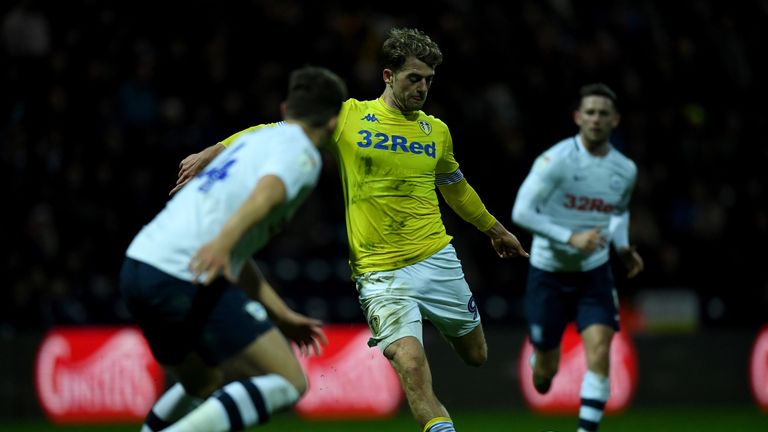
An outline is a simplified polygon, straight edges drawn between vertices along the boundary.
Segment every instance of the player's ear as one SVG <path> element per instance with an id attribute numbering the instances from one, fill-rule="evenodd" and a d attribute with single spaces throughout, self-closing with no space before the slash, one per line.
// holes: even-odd
<path id="1" fill-rule="evenodd" d="M 621 117 L 620 114 L 616 113 L 612 122 L 612 128 L 616 128 L 619 125 Z"/>
<path id="2" fill-rule="evenodd" d="M 328 121 L 326 125 L 326 126 L 330 132 L 336 131 L 335 130 L 338 124 L 338 116 L 332 116 Z"/>
<path id="3" fill-rule="evenodd" d="M 282 101 L 280 105 L 280 110 L 282 118 L 285 118 L 287 111 L 287 103 L 286 101 Z"/>
<path id="4" fill-rule="evenodd" d="M 391 85 L 394 73 L 391 69 L 385 68 L 382 73 L 383 78 L 384 82 L 388 85 Z"/>
<path id="5" fill-rule="evenodd" d="M 580 111 L 578 109 L 573 111 L 573 118 L 574 122 L 577 126 L 581 126 L 582 122 Z"/>

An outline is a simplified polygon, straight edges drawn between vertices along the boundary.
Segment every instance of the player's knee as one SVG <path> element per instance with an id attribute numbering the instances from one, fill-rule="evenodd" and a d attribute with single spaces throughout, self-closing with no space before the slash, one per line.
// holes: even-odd
<path id="1" fill-rule="evenodd" d="M 420 377 L 427 373 L 428 369 L 426 357 L 421 353 L 408 350 L 400 349 L 396 351 L 390 351 L 388 357 L 395 369 L 401 377 L 408 377 L 412 379 L 416 377 Z"/>
<path id="2" fill-rule="evenodd" d="M 306 393 L 309 387 L 308 381 L 306 377 L 303 373 L 297 374 L 291 374 L 295 376 L 284 377 L 296 390 L 299 394 L 301 396 Z"/>
<path id="3" fill-rule="evenodd" d="M 538 353 L 536 359 L 536 368 L 537 372 L 541 375 L 549 378 L 554 377 L 557 373 L 559 369 L 559 355 L 555 353 L 546 353 L 548 354 Z"/>
<path id="4" fill-rule="evenodd" d="M 553 364 L 542 363 L 542 364 L 539 369 L 540 372 L 545 376 L 551 378 L 555 376 L 559 370 L 559 366 L 557 363 Z"/>
<path id="5" fill-rule="evenodd" d="M 483 345 L 469 351 L 463 358 L 464 361 L 468 366 L 477 367 L 483 366 L 486 362 L 488 357 L 487 345 L 483 344 Z"/>
<path id="6" fill-rule="evenodd" d="M 202 399 L 206 399 L 223 384 L 223 380 L 206 379 L 188 379 L 182 381 L 182 385 L 187 394 L 196 398 Z"/>
<path id="7" fill-rule="evenodd" d="M 607 360 L 610 354 L 610 345 L 609 341 L 604 343 L 600 343 L 596 344 L 590 348 L 590 356 L 597 361 L 602 361 Z"/>

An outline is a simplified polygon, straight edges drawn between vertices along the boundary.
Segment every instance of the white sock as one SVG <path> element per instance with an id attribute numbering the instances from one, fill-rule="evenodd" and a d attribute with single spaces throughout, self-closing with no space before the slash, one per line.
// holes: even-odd
<path id="1" fill-rule="evenodd" d="M 160 431 L 166 428 L 174 422 L 194 409 L 202 403 L 204 400 L 187 394 L 181 384 L 176 383 L 163 394 L 155 403 L 147 416 L 140 432 L 155 432 Z"/>
<path id="2" fill-rule="evenodd" d="M 581 391 L 581 404 L 579 412 L 579 431 L 592 432 L 597 431 L 605 409 L 605 405 L 610 395 L 610 385 L 609 378 L 595 373 L 588 370 L 585 374 L 583 379 Z"/>
<path id="3" fill-rule="evenodd" d="M 273 374 L 232 382 L 226 385 L 209 398 L 197 408 L 165 430 L 167 432 L 219 432 L 238 431 L 250 426 L 267 422 L 272 413 L 291 407 L 298 401 L 300 394 L 283 376 Z"/>

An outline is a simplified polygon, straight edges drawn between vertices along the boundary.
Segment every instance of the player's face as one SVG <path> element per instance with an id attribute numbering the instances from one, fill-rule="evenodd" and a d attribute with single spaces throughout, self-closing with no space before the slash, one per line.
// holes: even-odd
<path id="1" fill-rule="evenodd" d="M 618 125 L 619 118 L 612 101 L 608 98 L 601 96 L 587 96 L 582 99 L 579 109 L 575 112 L 574 117 L 576 123 L 580 128 L 580 133 L 583 139 L 589 143 L 596 144 L 607 142 L 613 129 Z"/>
<path id="2" fill-rule="evenodd" d="M 391 85 L 394 99 L 399 108 L 404 112 L 409 112 L 421 109 L 424 104 L 435 73 L 435 69 L 414 57 L 409 57 L 402 68 L 391 75 Z"/>

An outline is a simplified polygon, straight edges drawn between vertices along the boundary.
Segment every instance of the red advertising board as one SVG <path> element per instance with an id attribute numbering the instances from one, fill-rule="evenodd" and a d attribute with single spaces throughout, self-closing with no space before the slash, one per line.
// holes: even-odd
<path id="1" fill-rule="evenodd" d="M 559 370 L 553 381 L 550 391 L 545 395 L 540 395 L 533 386 L 531 369 L 529 361 L 533 348 L 528 338 L 524 341 L 519 360 L 519 372 L 522 394 L 527 404 L 535 411 L 543 413 L 566 413 L 570 414 L 578 412 L 580 401 L 580 393 L 583 375 L 586 371 L 586 358 L 581 339 L 574 324 L 570 324 L 566 329 L 561 345 L 561 358 Z M 615 334 L 611 345 L 610 362 L 610 381 L 611 395 L 606 405 L 606 413 L 621 411 L 628 407 L 637 386 L 636 354 L 630 337 L 623 331 Z"/>
<path id="2" fill-rule="evenodd" d="M 306 418 L 382 418 L 394 415 L 398 410 L 403 399 L 403 395 L 397 375 L 379 349 L 368 347 L 367 342 L 371 334 L 366 325 L 330 325 L 323 328 L 330 341 L 321 356 L 302 357 L 296 349 L 297 355 L 308 376 L 309 390 L 299 402 L 295 409 L 298 414 Z"/>
<path id="3" fill-rule="evenodd" d="M 44 411 L 51 421 L 58 423 L 80 423 L 133 421 L 143 419 L 164 388 L 164 375 L 161 367 L 154 359 L 141 331 L 133 327 L 74 327 L 70 328 L 55 328 L 46 335 L 38 350 L 35 367 L 35 382 L 37 396 Z"/>
<path id="4" fill-rule="evenodd" d="M 758 334 L 753 345 L 750 360 L 750 382 L 753 395 L 759 407 L 768 413 L 768 325 L 765 325 Z"/>

